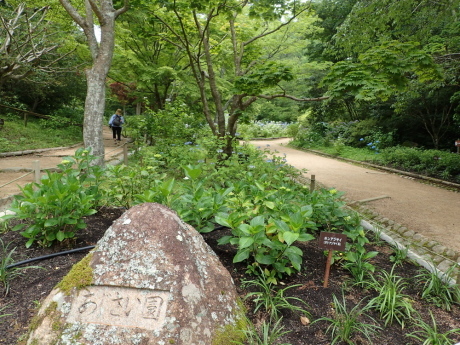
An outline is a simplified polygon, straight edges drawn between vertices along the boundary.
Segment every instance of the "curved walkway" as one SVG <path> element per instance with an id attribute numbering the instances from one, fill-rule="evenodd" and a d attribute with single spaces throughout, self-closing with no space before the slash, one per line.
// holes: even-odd
<path id="1" fill-rule="evenodd" d="M 35 150 L 13 153 L 0 154 L 0 210 L 2 206 L 2 200 L 6 203 L 8 198 L 20 192 L 20 187 L 18 187 L 34 181 L 34 174 L 32 170 L 37 163 L 41 170 L 54 169 L 61 162 L 64 157 L 72 156 L 78 148 L 83 147 L 82 143 L 70 147 L 66 147 Z M 112 132 L 107 126 L 103 131 L 105 151 L 105 160 L 110 161 L 121 157 L 123 150 L 122 145 L 115 145 L 112 136 Z"/>
<path id="2" fill-rule="evenodd" d="M 441 255 L 436 261 L 441 261 L 443 256 L 454 262 L 460 262 L 460 192 L 437 187 L 403 175 L 360 165 L 350 163 L 304 151 L 297 150 L 286 146 L 290 139 L 256 140 L 251 143 L 262 148 L 268 148 L 279 156 L 285 156 L 288 163 L 299 169 L 307 169 L 306 178 L 310 178 L 313 174 L 319 184 L 345 192 L 345 197 L 350 204 L 370 220 L 374 220 L 388 231 L 393 232 L 392 237 L 398 237 L 401 241 L 410 246 L 419 246 L 421 256 L 425 250 L 433 251 Z"/>

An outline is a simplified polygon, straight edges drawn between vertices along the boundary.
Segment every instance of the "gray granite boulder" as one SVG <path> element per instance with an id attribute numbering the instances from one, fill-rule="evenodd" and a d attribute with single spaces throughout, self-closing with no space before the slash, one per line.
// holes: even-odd
<path id="1" fill-rule="evenodd" d="M 237 329 L 244 326 L 244 317 L 231 276 L 195 229 L 185 223 L 172 211 L 163 205 L 147 203 L 132 208 L 124 213 L 107 231 L 94 250 L 71 271 L 46 299 L 32 325 L 27 345 L 81 344 L 102 345 L 111 344 L 168 345 L 172 344 L 189 345 L 225 345 L 240 334 Z"/>

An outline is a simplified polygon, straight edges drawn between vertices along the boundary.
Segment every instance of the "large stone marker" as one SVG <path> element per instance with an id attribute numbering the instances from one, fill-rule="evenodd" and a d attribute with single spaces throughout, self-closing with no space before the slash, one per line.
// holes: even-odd
<path id="1" fill-rule="evenodd" d="M 132 208 L 124 213 L 107 231 L 94 250 L 70 272 L 44 302 L 33 324 L 27 345 L 76 344 L 106 345 L 110 344 L 169 345 L 228 345 L 237 332 L 238 325 L 242 323 L 243 315 L 238 303 L 238 297 L 231 276 L 195 229 L 181 221 L 175 213 L 163 205 L 147 203 Z"/>

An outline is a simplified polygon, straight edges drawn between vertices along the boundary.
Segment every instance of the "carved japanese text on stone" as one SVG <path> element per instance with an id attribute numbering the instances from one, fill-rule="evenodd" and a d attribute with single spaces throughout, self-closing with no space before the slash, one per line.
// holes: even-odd
<path id="1" fill-rule="evenodd" d="M 161 291 L 108 286 L 91 286 L 86 289 L 81 291 L 72 305 L 71 311 L 68 317 L 67 321 L 71 323 L 78 322 L 100 324 L 124 327 L 135 327 L 150 330 L 155 330 L 159 329 L 163 326 L 167 309 L 167 304 L 170 293 L 167 291 Z"/>

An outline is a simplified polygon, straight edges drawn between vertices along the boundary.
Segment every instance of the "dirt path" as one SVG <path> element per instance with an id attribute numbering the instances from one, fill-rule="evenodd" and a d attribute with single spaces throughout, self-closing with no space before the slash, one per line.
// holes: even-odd
<path id="1" fill-rule="evenodd" d="M 28 170 L 34 168 L 34 162 L 38 161 L 40 169 L 47 169 L 56 167 L 66 156 L 72 156 L 79 147 L 83 145 L 79 145 L 68 149 L 64 149 L 52 150 L 33 154 L 0 158 L 0 199 L 2 199 L 20 192 L 19 185 L 23 186 L 27 183 L 34 182 L 34 174 L 32 173 L 25 176 L 28 172 Z M 105 127 L 103 132 L 105 149 L 106 160 L 110 160 L 121 155 L 123 150 L 120 144 L 116 146 L 112 138 L 112 132 L 110 128 Z M 9 184 L 6 183 L 18 179 L 18 180 Z"/>
<path id="2" fill-rule="evenodd" d="M 427 237 L 435 240 L 460 253 L 460 193 L 440 188 L 407 178 L 396 174 L 363 167 L 337 160 L 297 150 L 285 146 L 290 139 L 279 139 L 267 141 L 253 141 L 252 144 L 265 148 L 268 144 L 270 150 L 280 152 L 276 155 L 282 156 L 285 154 L 288 163 L 300 169 L 307 169 L 306 178 L 315 175 L 316 181 L 328 187 L 346 192 L 345 197 L 352 201 L 389 196 L 385 198 L 367 202 L 367 207 L 383 216 Z"/>

